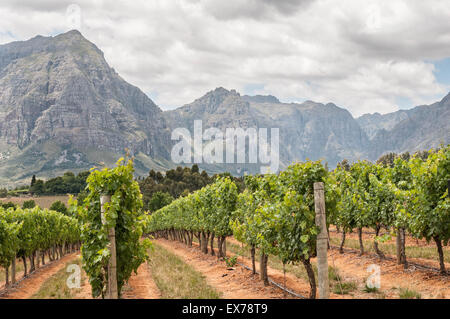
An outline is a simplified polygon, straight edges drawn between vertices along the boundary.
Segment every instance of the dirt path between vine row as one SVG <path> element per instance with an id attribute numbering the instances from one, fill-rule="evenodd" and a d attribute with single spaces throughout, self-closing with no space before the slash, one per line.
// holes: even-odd
<path id="1" fill-rule="evenodd" d="M 450 298 L 450 276 L 444 276 L 440 275 L 436 272 L 415 269 L 412 265 L 409 269 L 404 270 L 402 265 L 398 265 L 392 260 L 381 259 L 372 255 L 366 254 L 360 257 L 356 251 L 352 252 L 347 251 L 342 255 L 335 249 L 329 250 L 328 259 L 329 265 L 336 267 L 343 278 L 347 280 L 355 280 L 358 284 L 360 290 L 364 288 L 366 279 L 372 274 L 368 270 L 369 265 L 376 265 L 380 267 L 380 291 L 384 293 L 385 298 L 399 298 L 399 292 L 400 288 L 413 290 L 420 293 L 422 298 Z M 367 293 L 362 295 L 368 299 Z"/>
<path id="2" fill-rule="evenodd" d="M 293 274 L 288 272 L 285 274 L 281 271 L 268 266 L 267 267 L 268 276 L 275 282 L 286 288 L 307 298 L 309 297 L 310 289 L 310 284 L 306 279 L 300 278 Z M 330 292 L 330 298 L 335 299 L 346 299 L 353 298 L 349 295 L 341 295 Z M 251 268 L 251 259 L 243 256 L 239 256 L 238 261 Z M 227 238 L 228 242 L 241 246 L 240 242 L 233 238 Z M 258 258 L 256 258 L 255 265 L 258 272 L 259 270 L 259 265 Z M 227 256 L 232 256 L 236 255 L 228 250 L 227 252 Z M 303 267 L 303 265 L 298 265 L 298 267 Z"/>
<path id="3" fill-rule="evenodd" d="M 333 249 L 328 252 L 328 264 L 336 268 L 344 281 L 349 282 L 354 282 L 357 286 L 357 290 L 348 295 L 330 294 L 330 298 L 378 298 L 382 295 L 386 298 L 399 298 L 399 292 L 400 288 L 407 288 L 420 293 L 422 298 L 450 298 L 450 276 L 442 276 L 435 272 L 416 269 L 411 265 L 410 269 L 404 270 L 402 265 L 398 265 L 392 260 L 381 259 L 371 254 L 366 254 L 358 257 L 358 251 L 347 251 L 341 255 L 337 250 Z M 376 265 L 380 267 L 380 290 L 381 294 L 368 293 L 363 291 L 365 287 L 367 278 L 372 274 L 368 270 L 369 265 Z M 303 280 L 292 274 L 288 275 L 291 280 L 287 281 L 287 287 L 291 288 L 297 291 Z M 272 269 L 268 266 L 268 274 L 276 281 L 283 284 L 282 277 L 282 272 Z M 239 245 L 240 244 L 235 238 L 229 238 L 226 240 Z M 250 264 L 250 260 L 242 257 L 238 259 L 245 259 L 247 264 Z M 315 264 L 317 260 L 314 258 L 310 261 Z"/>
<path id="4" fill-rule="evenodd" d="M 435 272 L 416 269 L 412 265 L 409 270 L 404 270 L 402 265 L 397 265 L 393 260 L 381 260 L 376 256 L 369 254 L 358 256 L 357 252 L 346 252 L 342 255 L 335 249 L 329 251 L 328 256 L 328 261 L 329 265 L 337 268 L 342 280 L 346 282 L 355 282 L 357 289 L 350 293 L 345 295 L 336 294 L 331 292 L 330 297 L 334 299 L 362 298 L 366 299 L 375 298 L 399 298 L 400 288 L 413 290 L 421 294 L 421 298 L 450 298 L 450 276 L 442 276 Z M 286 287 L 304 296 L 308 296 L 310 288 L 306 279 L 300 278 L 291 273 L 286 273 Z M 367 279 L 371 274 L 368 270 L 369 265 L 375 265 L 380 266 L 380 281 L 381 285 L 379 293 L 370 293 L 364 291 Z M 271 279 L 284 286 L 284 277 L 282 271 L 269 267 L 268 268 L 268 274 Z M 250 268 L 251 260 L 240 255 L 238 260 Z M 226 238 L 230 243 L 241 245 L 238 241 L 233 238 Z M 235 256 L 228 249 L 227 256 Z M 195 251 L 205 257 L 196 247 Z M 315 265 L 316 261 L 314 257 L 311 261 Z M 257 270 L 260 263 L 256 262 Z M 176 243 L 184 246 L 184 244 Z"/>
<path id="5" fill-rule="evenodd" d="M 141 264 L 137 271 L 137 275 L 133 274 L 124 288 L 122 299 L 157 299 L 161 298 L 161 294 L 154 281 L 150 272 L 148 262 Z"/>
<path id="6" fill-rule="evenodd" d="M 83 279 L 81 285 L 81 290 L 72 298 L 75 299 L 92 299 L 91 286 L 89 283 L 86 273 L 82 269 L 82 277 Z"/>
<path id="7" fill-rule="evenodd" d="M 71 253 L 58 260 L 39 268 L 34 272 L 27 277 L 20 281 L 15 287 L 11 288 L 4 294 L 0 296 L 0 299 L 28 299 L 36 293 L 44 282 L 54 275 L 61 269 L 65 266 L 67 262 L 76 258 L 77 258 L 79 253 Z"/>
<path id="8" fill-rule="evenodd" d="M 205 276 L 207 283 L 218 292 L 221 293 L 223 298 L 228 299 L 273 299 L 292 298 L 292 295 L 286 295 L 279 289 L 273 286 L 265 286 L 261 281 L 257 275 L 252 275 L 250 271 L 241 266 L 237 265 L 232 270 L 228 270 L 225 262 L 219 261 L 216 256 L 206 255 L 201 252 L 195 247 L 189 247 L 179 242 L 175 242 L 162 239 L 155 240 L 155 242 L 182 259 L 186 263 Z"/>
<path id="9" fill-rule="evenodd" d="M 162 297 L 151 275 L 149 268 L 148 263 L 142 263 L 138 269 L 137 274 L 133 273 L 128 282 L 124 286 L 122 290 L 122 299 L 158 299 Z M 91 288 L 87 277 L 85 273 L 83 273 L 84 280 L 81 286 L 81 290 L 78 294 L 74 296 L 74 299 L 92 299 Z"/>

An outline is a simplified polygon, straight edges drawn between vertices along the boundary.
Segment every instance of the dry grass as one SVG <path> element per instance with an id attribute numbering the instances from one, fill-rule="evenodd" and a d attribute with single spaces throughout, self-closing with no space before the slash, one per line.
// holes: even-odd
<path id="1" fill-rule="evenodd" d="M 347 281 L 349 282 L 344 282 L 340 283 L 338 282 L 332 287 L 332 291 L 336 294 L 346 295 L 347 294 L 356 290 L 357 288 L 357 283 L 353 281 Z"/>
<path id="2" fill-rule="evenodd" d="M 185 263 L 178 257 L 154 242 L 154 250 L 150 252 L 150 260 L 149 265 L 152 276 L 161 294 L 161 297 L 167 299 L 216 299 L 220 298 L 220 294 L 207 284 L 204 276 L 189 265 Z"/>
<path id="3" fill-rule="evenodd" d="M 399 298 L 402 299 L 421 299 L 421 294 L 414 290 L 407 288 L 400 288 L 399 291 Z"/>
<path id="4" fill-rule="evenodd" d="M 439 259 L 436 247 L 430 246 L 406 246 L 406 256 L 412 258 L 420 258 L 433 260 L 438 261 Z M 391 255 L 395 256 L 397 251 L 395 244 L 387 243 L 379 243 L 379 247 L 382 252 Z M 344 247 L 346 247 L 359 250 L 359 241 L 351 238 L 347 238 Z M 363 241 L 365 252 L 375 253 L 373 245 L 373 240 L 364 240 Z M 335 246 L 339 246 L 341 239 L 336 237 L 330 237 L 330 244 Z M 445 252 L 444 253 L 444 258 L 445 262 L 450 262 L 450 253 L 448 253 L 448 249 L 444 248 Z"/>
<path id="5" fill-rule="evenodd" d="M 349 295 L 353 296 L 358 289 L 358 283 L 353 279 L 344 279 L 339 272 L 339 268 L 329 265 L 328 269 L 330 290 L 334 293 L 340 295 Z M 310 282 L 306 271 L 302 264 L 298 264 L 294 265 L 290 264 L 286 264 L 284 268 L 286 272 L 294 275 L 298 278 L 305 282 Z M 227 249 L 234 254 L 250 259 L 250 251 L 249 247 L 239 245 L 233 242 L 227 241 Z M 281 260 L 278 256 L 270 255 L 268 259 L 268 266 L 279 271 L 283 271 L 283 264 Z M 316 285 L 318 285 L 318 273 L 316 261 L 312 259 L 311 263 L 315 274 Z M 258 248 L 256 251 L 256 257 L 260 256 Z"/>
<path id="6" fill-rule="evenodd" d="M 72 264 L 77 264 L 81 269 L 81 258 L 79 258 L 74 261 L 67 262 L 66 265 L 55 274 L 43 283 L 38 292 L 33 295 L 30 299 L 73 299 L 75 295 L 81 291 L 81 288 L 69 288 L 67 285 L 67 280 L 72 273 L 67 272 L 67 267 Z M 81 283 L 84 279 L 84 273 L 82 272 Z"/>
<path id="7" fill-rule="evenodd" d="M 53 196 L 49 196 L 31 197 L 33 196 L 27 197 L 14 197 L 4 198 L 0 199 L 0 201 L 4 202 L 5 203 L 10 202 L 10 201 L 21 206 L 22 206 L 23 202 L 29 200 L 34 200 L 39 207 L 44 208 L 50 208 L 53 202 L 58 201 L 58 200 L 66 204 L 67 205 L 69 197 L 68 195 L 57 195 Z"/>

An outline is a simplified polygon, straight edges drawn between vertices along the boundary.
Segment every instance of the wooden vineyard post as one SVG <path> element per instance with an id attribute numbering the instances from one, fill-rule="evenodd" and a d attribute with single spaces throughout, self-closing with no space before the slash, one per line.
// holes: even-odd
<path id="1" fill-rule="evenodd" d="M 12 261 L 11 270 L 11 279 L 13 286 L 16 282 L 16 255 L 15 255 Z"/>
<path id="2" fill-rule="evenodd" d="M 317 257 L 318 273 L 319 295 L 319 299 L 329 299 L 329 282 L 327 254 L 328 246 L 328 235 L 326 225 L 325 196 L 324 198 L 324 182 L 315 182 L 314 185 L 315 212 L 316 214 L 315 220 L 316 224 L 320 229 L 319 233 L 317 236 Z"/>
<path id="3" fill-rule="evenodd" d="M 111 255 L 108 266 L 108 278 L 106 299 L 118 299 L 117 276 L 117 268 L 116 249 L 115 232 L 115 228 L 110 228 L 108 231 L 108 236 L 110 244 L 110 251 Z M 102 195 L 100 199 L 101 204 L 102 222 L 105 223 L 103 216 L 104 210 L 105 212 L 104 204 L 111 201 L 111 196 L 107 195 Z"/>

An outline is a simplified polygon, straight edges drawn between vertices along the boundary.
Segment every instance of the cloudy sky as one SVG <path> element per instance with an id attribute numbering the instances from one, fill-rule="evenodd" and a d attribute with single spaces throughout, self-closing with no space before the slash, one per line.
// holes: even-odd
<path id="1" fill-rule="evenodd" d="M 344 0 L 141 0 L 128 1 L 84 0 L 74 1 L 52 0 L 0 0 L 0 44 L 18 40 L 26 40 L 37 35 L 54 35 L 76 28 L 103 51 L 108 62 L 127 81 L 139 87 L 164 109 L 170 109 L 188 103 L 219 86 L 236 90 L 244 94 L 272 94 L 284 102 L 300 102 L 306 100 L 334 103 L 349 110 L 354 116 L 376 112 L 384 113 L 438 101 L 450 91 L 450 0 L 380 0 L 376 1 Z"/>

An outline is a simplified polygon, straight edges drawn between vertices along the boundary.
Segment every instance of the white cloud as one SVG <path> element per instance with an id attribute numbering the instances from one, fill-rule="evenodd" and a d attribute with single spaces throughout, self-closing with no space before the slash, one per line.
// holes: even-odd
<path id="1" fill-rule="evenodd" d="M 431 103 L 448 92 L 449 88 L 437 82 L 433 73 L 433 65 L 430 61 L 450 57 L 450 2 L 444 0 L 422 1 L 417 0 L 367 1 L 351 0 L 345 1 L 323 0 L 261 0 L 179 0 L 125 1 L 82 0 L 73 2 L 81 7 L 81 33 L 104 51 L 107 61 L 128 81 L 150 94 L 163 109 L 176 107 L 192 101 L 218 85 L 244 92 L 245 87 L 256 83 L 265 86 L 256 93 L 275 95 L 283 101 L 301 101 L 307 99 L 323 102 L 332 102 L 348 109 L 355 115 L 377 111 L 383 113 L 396 110 L 398 98 L 411 100 L 414 104 Z M 51 0 L 40 1 L 22 0 L 3 0 L 0 6 L 0 43 L 31 38 L 37 34 L 50 35 L 68 30 L 66 10 L 71 1 Z"/>

